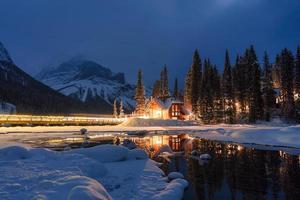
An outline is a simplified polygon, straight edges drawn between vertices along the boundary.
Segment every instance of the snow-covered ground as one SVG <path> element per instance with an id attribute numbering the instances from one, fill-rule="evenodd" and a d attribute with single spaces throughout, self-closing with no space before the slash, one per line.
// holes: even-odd
<path id="1" fill-rule="evenodd" d="M 109 145 L 103 145 L 86 149 L 79 149 L 62 152 L 55 152 L 45 149 L 35 149 L 19 146 L 14 146 L 4 147 L 0 149 L 0 199 L 31 199 L 64 200 L 68 199 L 73 200 L 105 200 L 116 199 L 114 200 L 141 199 L 145 200 L 149 199 L 158 200 L 162 199 L 171 200 L 181 199 L 184 189 L 188 184 L 185 180 L 180 178 L 172 180 L 168 179 L 154 161 L 148 158 L 146 154 L 143 150 L 129 150 L 125 147 Z"/>

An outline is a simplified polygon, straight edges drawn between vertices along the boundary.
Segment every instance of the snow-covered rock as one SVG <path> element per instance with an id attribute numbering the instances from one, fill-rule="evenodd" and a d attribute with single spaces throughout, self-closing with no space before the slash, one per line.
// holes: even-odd
<path id="1" fill-rule="evenodd" d="M 146 150 L 138 149 L 133 149 L 129 151 L 129 153 L 128 157 L 131 159 L 143 160 L 149 158 L 149 157 L 145 151 Z"/>
<path id="2" fill-rule="evenodd" d="M 32 156 L 29 149 L 28 149 L 24 147 L 18 146 L 8 146 L 10 147 L 5 147 L 0 149 L 0 160 L 14 160 L 27 159 L 31 157 Z"/>
<path id="3" fill-rule="evenodd" d="M 183 174 L 182 174 L 179 172 L 172 172 L 168 174 L 168 179 L 170 180 L 179 179 L 177 178 L 182 179 L 184 178 Z"/>
<path id="4" fill-rule="evenodd" d="M 112 145 L 106 144 L 108 145 L 101 145 L 89 148 L 77 149 L 72 150 L 67 152 L 73 154 L 75 153 L 82 154 L 90 158 L 92 158 L 100 162 L 112 162 L 123 161 L 127 159 L 129 151 L 126 147 L 120 146 Z"/>
<path id="5" fill-rule="evenodd" d="M 125 139 L 122 144 L 122 146 L 123 146 L 129 149 L 135 149 L 137 147 L 136 144 L 132 141 L 128 139 Z"/>
<path id="6" fill-rule="evenodd" d="M 182 179 L 174 179 L 168 184 L 164 190 L 153 196 L 152 200 L 181 200 L 183 195 L 184 190 L 187 186 L 188 188 L 188 183 L 186 180 Z"/>
<path id="7" fill-rule="evenodd" d="M 76 186 L 73 187 L 70 191 L 68 195 L 68 200 L 112 200 L 111 196 L 108 193 L 104 187 L 98 182 L 92 179 L 85 177 L 76 176 L 74 177 L 68 177 L 68 181 L 73 183 L 71 184 L 79 182 L 80 184 Z"/>
<path id="8" fill-rule="evenodd" d="M 210 160 L 211 158 L 212 157 L 208 154 L 202 154 L 202 156 L 201 154 L 199 158 L 202 160 Z"/>

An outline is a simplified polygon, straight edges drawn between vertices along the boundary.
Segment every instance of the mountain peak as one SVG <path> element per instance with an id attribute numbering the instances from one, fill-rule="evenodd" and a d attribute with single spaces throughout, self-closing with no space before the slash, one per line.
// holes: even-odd
<path id="1" fill-rule="evenodd" d="M 8 52 L 2 43 L 0 41 L 0 61 L 2 61 L 11 62 L 11 63 L 13 62 Z"/>

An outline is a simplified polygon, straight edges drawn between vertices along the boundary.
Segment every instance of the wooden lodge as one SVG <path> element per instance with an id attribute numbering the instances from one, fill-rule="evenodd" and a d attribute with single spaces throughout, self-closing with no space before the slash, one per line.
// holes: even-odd
<path id="1" fill-rule="evenodd" d="M 177 99 L 171 98 L 165 99 L 167 100 L 162 100 L 158 98 L 152 98 L 147 102 L 146 109 L 146 116 L 150 118 L 159 119 L 168 119 L 185 120 L 189 118 L 190 114 L 190 113 L 185 107 L 183 102 Z"/>

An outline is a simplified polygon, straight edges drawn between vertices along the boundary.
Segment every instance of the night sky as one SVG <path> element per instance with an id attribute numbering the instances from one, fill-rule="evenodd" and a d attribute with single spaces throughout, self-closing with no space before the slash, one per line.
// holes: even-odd
<path id="1" fill-rule="evenodd" d="M 160 70 L 165 63 L 169 67 L 171 83 L 175 77 L 183 78 L 191 64 L 193 51 L 198 48 L 202 57 L 210 57 L 219 68 L 223 70 L 223 61 L 226 47 L 230 50 L 232 61 L 237 52 L 241 53 L 251 44 L 255 45 L 260 61 L 264 51 L 267 50 L 272 58 L 283 48 L 287 47 L 295 51 L 296 46 L 300 44 L 300 0 L 294 0 L 105 0 L 0 0 L 0 40 L 5 44 L 16 64 L 33 76 L 46 66 L 54 66 L 58 63 L 76 56 L 81 56 L 94 60 L 116 72 L 125 72 L 128 82 L 135 82 L 137 69 L 142 68 L 144 73 L 146 84 L 150 85 L 153 81 L 159 77 Z"/>

